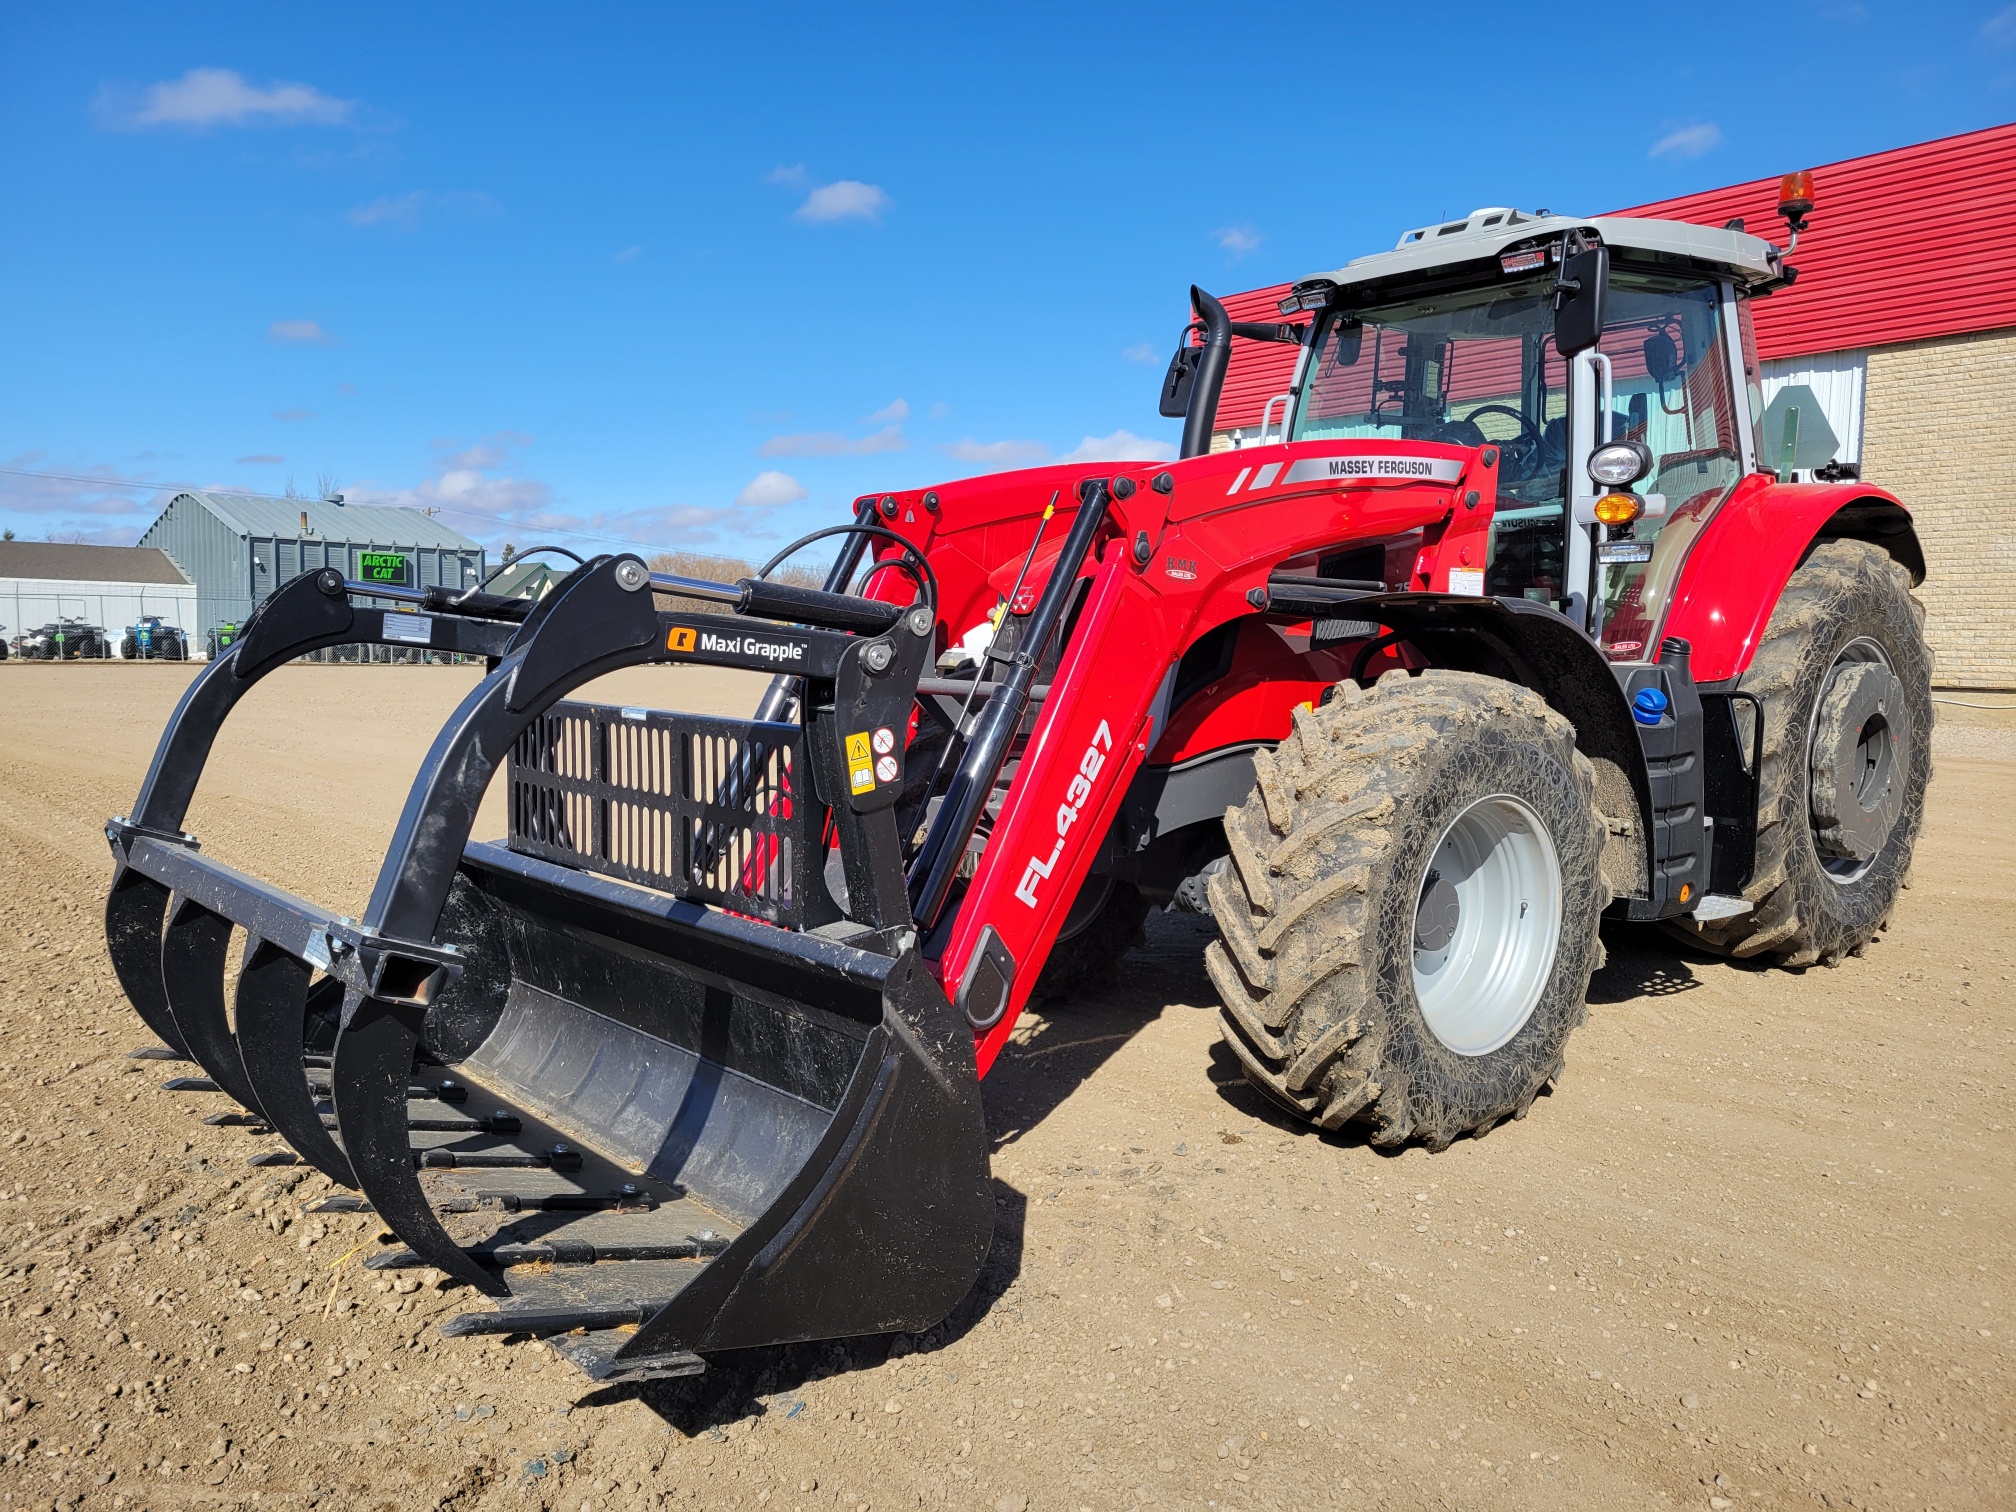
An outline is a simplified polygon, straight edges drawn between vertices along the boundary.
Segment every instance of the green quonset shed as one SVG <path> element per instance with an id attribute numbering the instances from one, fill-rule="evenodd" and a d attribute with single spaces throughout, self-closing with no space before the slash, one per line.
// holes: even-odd
<path id="1" fill-rule="evenodd" d="M 162 550 L 197 587 L 196 621 L 187 626 L 197 643 L 220 623 L 241 623 L 274 589 L 300 573 L 333 566 L 347 578 L 413 586 L 474 586 L 485 574 L 483 547 L 422 511 L 404 508 L 347 504 L 335 499 L 309 501 L 224 492 L 178 492 L 138 543 Z"/>

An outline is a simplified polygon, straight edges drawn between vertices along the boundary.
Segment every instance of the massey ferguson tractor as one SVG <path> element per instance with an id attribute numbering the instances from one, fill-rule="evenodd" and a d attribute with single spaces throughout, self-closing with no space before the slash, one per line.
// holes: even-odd
<path id="1" fill-rule="evenodd" d="M 398 1236 L 372 1267 L 435 1267 L 494 1301 L 446 1330 L 542 1336 L 598 1381 L 692 1373 L 711 1351 L 932 1326 L 969 1290 L 990 1244 L 994 1206 L 979 1086 L 1032 994 L 1057 994 L 1137 942 L 1149 908 L 1208 912 L 1225 1041 L 1253 1084 L 1291 1119 L 1436 1149 L 1524 1115 L 1561 1069 L 1609 918 L 1659 923 L 1710 949 L 1802 967 L 1863 949 L 1891 917 L 1924 809 L 1931 718 L 1917 538 L 1896 498 L 1855 481 L 1792 484 L 1759 449 L 1760 385 L 1749 310 L 1795 276 L 1776 245 L 1737 229 L 1487 209 L 1293 286 L 1278 323 L 1236 324 L 1201 290 L 1162 399 L 1185 423 L 1178 462 L 1055 466 L 861 498 L 852 519 L 812 535 L 837 550 L 824 587 L 666 577 L 627 553 L 582 562 L 543 599 L 357 583 L 325 570 L 283 584 L 187 689 L 129 816 L 112 820 L 108 945 L 121 984 L 162 1045 L 135 1053 L 201 1065 L 169 1086 L 224 1094 L 289 1145 L 253 1158 L 316 1167 Z M 362 918 L 344 917 L 210 858 L 181 825 L 225 717 L 262 675 L 302 654 L 353 644 L 463 653 L 488 667 L 426 754 Z M 648 663 L 760 669 L 772 680 L 750 719 L 579 702 L 568 695 L 602 673 Z M 1215 410 L 1235 342 L 1299 348 L 1279 430 L 1242 449 L 1212 450 Z M 509 796 L 506 837 L 470 835 L 492 781 Z M 1792 182 L 1786 208 L 1795 234 L 1811 194 Z"/>

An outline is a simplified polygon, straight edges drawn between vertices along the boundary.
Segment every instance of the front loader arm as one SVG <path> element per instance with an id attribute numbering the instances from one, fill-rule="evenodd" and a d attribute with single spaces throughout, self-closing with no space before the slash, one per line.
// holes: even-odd
<path id="1" fill-rule="evenodd" d="M 1077 890 L 1090 869 L 1146 747 L 1146 724 L 1163 673 L 1182 648 L 1174 643 L 1180 626 L 1131 560 L 1124 540 L 1114 540 L 1099 562 L 1075 629 L 941 959 L 942 979 L 951 993 L 965 978 L 988 930 L 1013 963 L 1007 1009 L 982 1035 L 975 1051 L 983 1076 L 1008 1039 Z M 1114 662 L 1115 647 L 1129 648 L 1123 665 Z"/>

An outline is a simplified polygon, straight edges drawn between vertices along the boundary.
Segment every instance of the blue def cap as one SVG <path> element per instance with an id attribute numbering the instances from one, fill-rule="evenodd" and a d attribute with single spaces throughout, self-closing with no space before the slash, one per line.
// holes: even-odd
<path id="1" fill-rule="evenodd" d="M 1669 702 L 1666 694 L 1660 688 L 1648 687 L 1637 692 L 1632 701 L 1633 716 L 1639 724 L 1650 726 L 1658 724 L 1667 711 Z"/>

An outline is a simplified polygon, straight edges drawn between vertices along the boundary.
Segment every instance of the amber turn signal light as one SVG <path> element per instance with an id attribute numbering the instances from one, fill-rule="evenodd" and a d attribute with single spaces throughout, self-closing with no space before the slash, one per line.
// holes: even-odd
<path id="1" fill-rule="evenodd" d="M 1635 494 L 1624 492 L 1615 492 L 1599 497 L 1594 506 L 1594 515 L 1599 522 L 1608 527 L 1615 527 L 1628 524 L 1638 519 L 1643 512 L 1643 500 Z"/>

